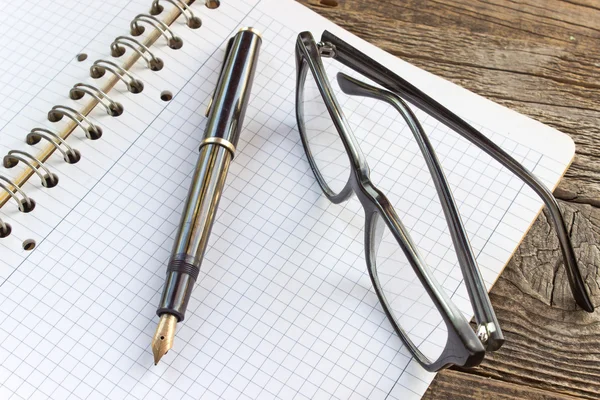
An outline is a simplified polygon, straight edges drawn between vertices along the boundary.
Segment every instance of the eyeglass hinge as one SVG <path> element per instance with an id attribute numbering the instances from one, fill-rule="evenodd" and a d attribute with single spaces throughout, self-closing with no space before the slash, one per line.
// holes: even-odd
<path id="1" fill-rule="evenodd" d="M 496 327 L 495 327 L 494 323 L 489 323 L 485 324 L 481 324 L 477 326 L 476 334 L 480 341 L 485 345 L 488 341 L 491 333 L 496 331 Z"/>
<path id="2" fill-rule="evenodd" d="M 319 50 L 319 54 L 323 57 L 328 58 L 332 58 L 336 55 L 336 50 L 335 45 L 329 42 L 318 42 L 317 46 Z"/>

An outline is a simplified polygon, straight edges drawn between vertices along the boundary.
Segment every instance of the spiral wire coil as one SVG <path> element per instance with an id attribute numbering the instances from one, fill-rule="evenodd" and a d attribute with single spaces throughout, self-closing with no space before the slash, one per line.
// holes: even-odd
<path id="1" fill-rule="evenodd" d="M 88 139 L 95 140 L 99 139 L 102 135 L 102 130 L 99 126 L 95 125 L 84 115 L 78 111 L 70 107 L 59 105 L 52 108 L 48 113 L 48 120 L 52 122 L 58 122 L 65 116 L 71 120 L 84 131 L 85 135 Z M 87 125 L 87 128 L 83 123 L 84 121 Z"/>
<path id="2" fill-rule="evenodd" d="M 182 39 L 175 35 L 173 31 L 162 21 L 152 15 L 146 14 L 138 14 L 132 21 L 130 25 L 130 32 L 132 36 L 138 36 L 144 33 L 145 27 L 139 23 L 143 22 L 147 23 L 153 26 L 160 31 L 167 41 L 167 45 L 172 49 L 180 49 L 183 45 Z"/>
<path id="3" fill-rule="evenodd" d="M 47 188 L 55 187 L 58 183 L 58 176 L 50 171 L 39 159 L 26 152 L 18 150 L 10 150 L 3 160 L 3 164 L 5 168 L 12 168 L 20 162 L 22 162 L 34 171 L 40 178 L 43 186 Z M 45 173 L 40 172 L 42 169 Z M 36 165 L 32 164 L 34 161 Z"/>
<path id="4" fill-rule="evenodd" d="M 111 55 L 114 57 L 119 57 L 126 53 L 125 46 L 130 48 L 137 53 L 140 57 L 146 61 L 148 68 L 154 71 L 160 71 L 164 66 L 164 62 L 150 51 L 149 48 L 134 38 L 126 36 L 118 36 L 111 45 Z M 139 47 L 135 47 L 136 44 Z"/>
<path id="5" fill-rule="evenodd" d="M 17 204 L 20 211 L 26 213 L 31 212 L 35 207 L 35 201 L 26 195 L 26 194 L 19 186 L 9 179 L 2 175 L 0 175 L 0 181 L 4 181 L 6 183 L 1 182 L 0 183 L 0 188 L 4 189 L 14 199 Z M 12 186 L 12 189 L 8 187 L 5 183 Z M 17 196 L 17 193 L 21 195 L 22 199 Z"/>
<path id="6" fill-rule="evenodd" d="M 43 163 L 57 150 L 67 164 L 74 164 L 81 160 L 82 156 L 80 152 L 69 145 L 65 139 L 78 127 L 85 132 L 86 139 L 95 140 L 102 138 L 102 129 L 86 116 L 97 104 L 103 106 L 109 116 L 117 117 L 123 114 L 124 107 L 107 94 L 115 84 L 109 85 L 107 90 L 80 81 L 69 90 L 69 97 L 73 100 L 80 100 L 87 94 L 95 102 L 84 111 L 79 111 L 71 107 L 60 105 L 53 106 L 47 116 L 48 121 L 55 123 L 67 118 L 71 123 L 64 136 L 51 129 L 40 127 L 33 128 L 26 136 L 25 141 L 29 146 L 34 146 L 41 142 L 48 142 L 49 146 L 40 156 L 34 156 L 29 151 L 11 150 L 3 159 L 3 167 L 10 169 L 21 163 L 28 169 L 18 179 L 12 179 L 0 174 L 0 192 L 4 191 L 9 195 L 0 204 L 0 208 L 10 199 L 14 200 L 20 212 L 28 213 L 34 210 L 36 203 L 21 187 L 34 174 L 38 175 L 44 188 L 56 187 L 59 181 L 58 175 L 54 173 Z M 181 15 L 185 16 L 187 26 L 195 30 L 202 25 L 201 19 L 194 14 L 186 2 L 179 0 L 161 0 L 171 4 L 179 11 L 179 15 L 173 14 L 168 24 L 156 17 L 165 9 L 159 0 L 153 0 L 149 14 L 139 14 L 130 22 L 130 35 L 138 37 L 147 32 L 144 25 L 148 25 L 157 32 L 156 36 L 145 43 L 135 38 L 128 36 L 117 36 L 110 46 L 111 57 L 118 58 L 126 54 L 126 48 L 131 49 L 138 57 L 122 66 L 110 60 L 100 59 L 94 62 L 90 68 L 90 76 L 95 79 L 103 78 L 108 71 L 118 79 L 114 82 L 122 81 L 130 92 L 134 94 L 142 92 L 144 88 L 144 83 L 127 70 L 138 60 L 143 59 L 150 70 L 159 72 L 164 66 L 164 62 L 148 48 L 161 36 L 165 37 L 169 49 L 180 49 L 183 45 L 183 40 L 168 26 Z M 11 225 L 0 218 L 0 239 L 10 235 L 12 231 Z"/>
<path id="7" fill-rule="evenodd" d="M 81 155 L 78 150 L 74 149 L 58 134 L 48 129 L 42 128 L 34 128 L 27 134 L 26 139 L 27 144 L 34 145 L 38 143 L 43 139 L 44 139 L 51 143 L 63 156 L 63 158 L 67 163 L 72 164 L 77 163 L 81 159 Z M 60 146 L 63 146 L 67 149 L 65 150 Z"/>
<path id="8" fill-rule="evenodd" d="M 186 3 L 179 0 L 162 0 L 172 4 L 179 9 L 182 15 L 186 18 L 186 22 L 187 26 L 193 29 L 201 28 L 202 23 L 201 19 L 195 16 L 189 7 Z M 160 0 L 154 0 L 150 10 L 150 14 L 155 15 L 159 14 L 163 11 L 164 7 L 160 4 Z"/>
<path id="9" fill-rule="evenodd" d="M 124 82 L 129 92 L 136 94 L 143 92 L 144 85 L 142 81 L 136 78 L 129 72 L 117 64 L 111 61 L 101 59 L 94 62 L 94 63 L 90 68 L 90 77 L 97 79 L 105 75 L 106 70 L 112 73 L 119 79 Z"/>

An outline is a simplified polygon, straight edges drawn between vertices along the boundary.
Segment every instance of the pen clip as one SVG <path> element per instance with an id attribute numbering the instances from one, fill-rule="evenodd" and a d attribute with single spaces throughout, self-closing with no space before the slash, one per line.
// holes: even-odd
<path id="1" fill-rule="evenodd" d="M 218 84 L 221 79 L 222 75 L 233 45 L 234 37 L 232 37 L 228 40 L 226 48 L 224 59 L 221 68 L 217 82 L 217 84 L 209 100 L 209 103 L 206 110 L 205 115 L 207 117 L 209 116 L 214 98 L 218 85 Z"/>

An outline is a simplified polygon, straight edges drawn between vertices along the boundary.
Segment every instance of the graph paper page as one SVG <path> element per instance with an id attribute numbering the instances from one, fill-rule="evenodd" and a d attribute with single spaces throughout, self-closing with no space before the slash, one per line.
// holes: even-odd
<path id="1" fill-rule="evenodd" d="M 0 398 L 111 399 L 420 399 L 434 376 L 421 368 L 394 332 L 379 303 L 366 270 L 364 254 L 364 214 L 356 198 L 339 205 L 331 204 L 320 191 L 304 154 L 296 124 L 294 48 L 297 34 L 308 29 L 318 39 L 326 28 L 379 61 L 458 113 L 531 169 L 547 185 L 554 188 L 573 157 L 573 143 L 561 133 L 497 105 L 404 62 L 364 42 L 293 1 L 222 1 L 220 8 L 211 11 L 196 1 L 190 8 L 204 20 L 201 29 L 191 30 L 181 17 L 171 28 L 185 41 L 181 50 L 168 49 L 162 41 L 151 49 L 165 61 L 165 71 L 152 72 L 139 63 L 131 70 L 147 85 L 143 93 L 130 94 L 120 85 L 110 94 L 125 107 L 125 114 L 115 119 L 96 109 L 90 118 L 104 128 L 103 139 L 90 144 L 81 134 L 68 140 L 84 150 L 81 167 L 54 163 L 66 188 L 47 189 L 34 182 L 25 186 L 44 208 L 29 220 L 19 219 L 13 203 L 0 211 L 19 233 L 18 240 L 0 242 L 2 277 L 0 296 L 1 333 Z M 184 321 L 179 324 L 173 349 L 154 367 L 150 344 L 158 319 L 155 314 L 175 233 L 198 154 L 197 150 L 206 122 L 204 114 L 221 66 L 226 41 L 242 26 L 253 26 L 264 34 L 260 59 L 238 151 L 230 169 L 207 253 Z M 437 279 L 467 318 L 473 316 L 436 194 L 415 142 L 398 117 L 389 115 L 379 103 L 338 94 L 339 100 L 372 170 L 373 182 L 389 197 Z M 438 154 L 454 193 L 486 283 L 491 287 L 541 208 L 541 201 L 506 170 L 449 129 L 417 112 Z M 11 123 L 25 131 L 44 121 L 46 111 L 59 100 L 73 106 L 82 105 L 65 97 L 70 87 L 78 81 L 95 82 L 89 76 L 91 61 L 110 56 L 108 46 L 115 36 L 127 34 L 131 17 L 148 10 L 150 1 L 127 2 L 122 13 L 83 49 L 92 55 L 88 63 L 74 63 L 43 88 L 26 111 L 17 112 Z M 20 239 L 34 234 L 38 246 L 28 253 L 20 249 Z M 360 77 L 330 60 L 323 60 L 331 80 L 339 70 Z M 9 146 L 19 146 L 24 136 L 1 131 Z M 159 99 L 164 89 L 174 93 L 170 103 Z M 398 123 L 396 137 L 385 134 Z"/>

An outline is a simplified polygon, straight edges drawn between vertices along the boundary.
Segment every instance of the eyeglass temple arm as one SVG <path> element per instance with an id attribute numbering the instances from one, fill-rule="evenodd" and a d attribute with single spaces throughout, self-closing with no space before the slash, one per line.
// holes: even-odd
<path id="1" fill-rule="evenodd" d="M 474 255 L 454 199 L 443 170 L 433 148 L 420 123 L 412 111 L 400 97 L 386 90 L 380 89 L 362 82 L 342 73 L 338 73 L 337 78 L 340 88 L 347 94 L 368 97 L 383 101 L 389 104 L 399 112 L 406 122 L 414 136 L 421 151 L 430 172 L 445 215 L 463 275 L 478 326 L 477 330 L 478 336 L 488 351 L 494 351 L 500 348 L 504 341 L 504 337 L 502 333 Z"/>
<path id="2" fill-rule="evenodd" d="M 586 289 L 585 283 L 581 275 L 565 223 L 557 202 L 552 193 L 540 180 L 501 148 L 462 119 L 435 100 L 410 83 L 382 65 L 334 35 L 328 31 L 324 31 L 321 40 L 333 45 L 333 58 L 393 92 L 397 93 L 407 100 L 461 135 L 480 148 L 526 183 L 545 203 L 557 233 L 562 252 L 570 287 L 577 304 L 587 312 L 594 312 L 594 307 Z"/>

